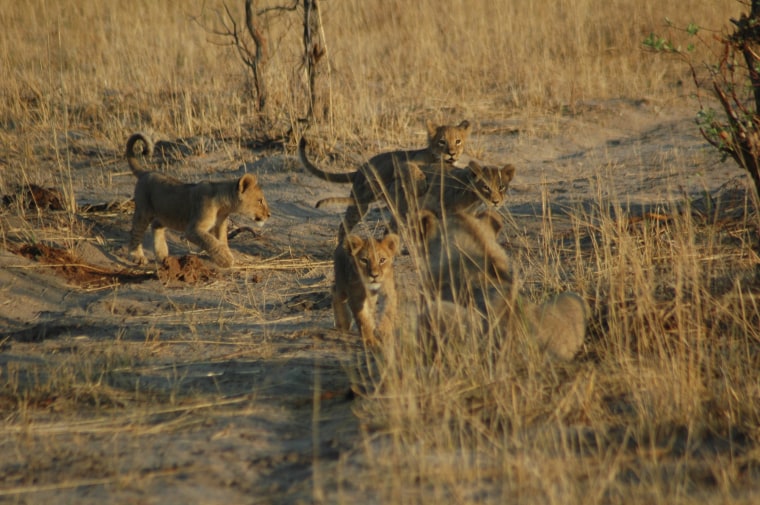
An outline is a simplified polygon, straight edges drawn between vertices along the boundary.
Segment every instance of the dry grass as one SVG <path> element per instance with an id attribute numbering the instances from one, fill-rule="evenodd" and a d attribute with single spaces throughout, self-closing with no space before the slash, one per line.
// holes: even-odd
<path id="1" fill-rule="evenodd" d="M 593 212 L 577 209 L 562 217 L 544 216 L 549 223 L 533 250 L 513 250 L 530 296 L 540 300 L 547 294 L 569 288 L 582 293 L 591 302 L 594 313 L 585 349 L 572 364 L 553 362 L 522 341 L 500 342 L 471 336 L 472 323 L 462 316 L 462 339 L 449 334 L 436 353 L 423 352 L 411 323 L 399 341 L 388 343 L 381 351 L 377 373 L 369 380 L 378 390 L 358 414 L 369 426 L 367 450 L 376 465 L 368 468 L 366 481 L 383 482 L 383 476 L 392 476 L 380 493 L 388 502 L 440 500 L 469 503 L 482 500 L 497 503 L 515 500 L 537 503 L 750 503 L 756 500 L 758 401 L 757 370 L 760 339 L 760 283 L 757 276 L 757 255 L 745 244 L 756 244 L 757 212 L 741 212 L 743 219 L 727 221 L 723 213 L 706 220 L 698 209 L 666 209 L 636 219 L 616 205 L 604 211 L 602 198 Z M 756 202 L 720 201 L 725 214 Z M 614 184 L 600 176 L 599 185 Z"/>
<path id="2" fill-rule="evenodd" d="M 672 96 L 679 82 L 688 76 L 678 61 L 653 58 L 642 50 L 644 36 L 661 29 L 666 15 L 681 27 L 696 19 L 706 26 L 720 28 L 739 6 L 731 0 L 708 4 L 694 0 L 667 10 L 655 2 L 608 2 L 587 0 L 537 6 L 534 2 L 518 1 L 495 5 L 488 1 L 439 3 L 425 0 L 411 6 L 402 1 L 325 2 L 322 7 L 330 70 L 320 77 L 319 97 L 332 105 L 329 123 L 333 137 L 410 144 L 410 132 L 417 133 L 422 118 L 472 117 L 481 120 L 507 117 L 517 112 L 543 112 L 573 106 L 577 101 L 623 96 Z M 0 117 L 13 152 L 29 155 L 42 148 L 61 149 L 61 134 L 75 128 L 95 131 L 119 147 L 128 131 L 150 128 L 173 138 L 213 132 L 239 137 L 257 120 L 246 91 L 244 68 L 232 48 L 209 43 L 224 41 L 201 27 L 220 29 L 217 15 L 223 3 L 216 1 L 184 4 L 143 1 L 118 7 L 101 2 L 64 1 L 53 5 L 32 0 L 5 10 L 0 19 L 8 29 L 3 44 Z M 266 122 L 285 129 L 304 112 L 299 21 L 296 13 L 280 13 L 266 18 L 270 58 L 265 74 L 271 96 Z M 261 2 L 260 8 L 281 2 Z M 242 5 L 230 5 L 240 15 Z"/>
<path id="3" fill-rule="evenodd" d="M 582 354 L 571 364 L 556 364 L 516 342 L 497 348 L 494 343 L 464 340 L 442 350 L 436 361 L 420 349 L 411 324 L 356 379 L 370 392 L 353 410 L 363 426 L 359 440 L 337 466 L 337 501 L 353 503 L 352 489 L 383 503 L 486 503 L 601 504 L 754 503 L 760 496 L 760 283 L 757 272 L 757 201 L 752 199 L 716 213 L 705 201 L 632 220 L 621 197 L 610 198 L 611 176 L 601 164 L 597 172 L 598 198 L 561 216 L 550 213 L 551 195 L 543 193 L 546 215 L 534 241 L 524 240 L 516 226 L 506 232 L 528 296 L 537 300 L 561 289 L 573 289 L 589 300 L 593 310 L 589 340 Z M 645 54 L 640 42 L 668 16 L 678 26 L 694 21 L 718 29 L 741 10 L 736 2 L 685 1 L 671 7 L 655 1 L 480 1 L 322 0 L 322 10 L 330 68 L 320 76 L 320 97 L 331 109 L 317 125 L 323 137 L 360 157 L 390 146 L 419 146 L 422 120 L 455 121 L 468 118 L 496 128 L 514 116 L 546 118 L 547 127 L 527 135 L 551 135 L 555 118 L 584 102 L 621 97 L 656 99 L 658 103 L 688 103 L 688 70 L 677 61 Z M 75 247 L 88 233 L 74 217 L 77 199 L 70 150 L 79 131 L 98 139 L 105 148 L 91 156 L 105 174 L 92 184 L 104 188 L 129 132 L 154 129 L 167 138 L 202 136 L 244 145 L 252 137 L 295 129 L 305 109 L 298 14 L 283 13 L 267 18 L 271 57 L 265 73 L 271 97 L 266 112 L 258 114 L 247 94 L 244 70 L 232 48 L 212 44 L 201 25 L 215 26 L 221 2 L 28 1 L 8 3 L 0 12 L 4 35 L 0 41 L 0 194 L 8 194 L 21 181 L 62 188 L 68 212 L 56 225 L 18 207 L 4 210 L 1 238 L 36 242 L 57 233 L 57 241 Z M 140 475 L 121 475 L 118 455 L 92 474 L 81 460 L 58 484 L 34 484 L 33 471 L 47 472 L 67 453 L 52 433 L 59 428 L 77 434 L 134 432 L 168 435 L 191 423 L 213 423 L 207 411 L 245 403 L 231 418 L 263 416 L 252 399 L 269 391 L 234 390 L 252 397 L 206 400 L 219 391 L 189 373 L 238 358 L 273 360 L 288 346 L 267 323 L 259 308 L 282 294 L 262 295 L 245 281 L 239 292 L 222 292 L 216 307 L 168 295 L 164 315 L 137 313 L 129 341 L 51 343 L 50 356 L 33 364 L 5 361 L 0 409 L 6 429 L 2 441 L 30 448 L 30 474 L 18 469 L 0 496 L 39 493 L 90 485 L 124 486 L 162 472 L 146 467 Z M 327 262 L 284 258 L 238 268 L 239 276 L 261 271 L 329 269 Z M 231 312 L 245 311 L 265 336 L 265 344 L 253 346 L 242 328 L 227 320 Z M 92 415 L 92 425 L 60 428 L 39 413 L 43 407 L 64 423 Z M 225 333 L 233 325 L 230 341 L 204 337 L 211 327 Z M 316 502 L 322 494 L 318 464 L 311 479 Z M 180 325 L 184 338 L 161 339 L 161 332 Z M 300 395 L 319 400 L 319 386 Z M 135 413 L 115 422 L 127 408 Z"/>

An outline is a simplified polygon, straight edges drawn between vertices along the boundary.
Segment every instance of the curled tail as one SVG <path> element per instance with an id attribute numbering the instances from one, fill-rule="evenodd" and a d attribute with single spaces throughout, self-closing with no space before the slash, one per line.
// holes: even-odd
<path id="1" fill-rule="evenodd" d="M 131 135 L 127 141 L 126 146 L 126 157 L 131 170 L 135 176 L 139 176 L 147 171 L 138 157 L 135 153 L 134 147 L 137 142 L 143 142 L 143 149 L 139 154 L 145 157 L 150 156 L 152 152 L 153 146 L 152 142 L 147 135 L 138 132 Z"/>
<path id="2" fill-rule="evenodd" d="M 356 172 L 339 173 L 327 172 L 314 165 L 306 156 L 306 148 L 307 142 L 304 136 L 299 142 L 299 157 L 302 164 L 309 172 L 318 177 L 329 182 L 338 183 L 349 183 L 353 182 Z"/>
<path id="3" fill-rule="evenodd" d="M 343 205 L 348 206 L 354 204 L 354 199 L 350 197 L 329 197 L 320 200 L 316 203 L 315 208 L 320 208 L 324 206 L 335 205 Z"/>

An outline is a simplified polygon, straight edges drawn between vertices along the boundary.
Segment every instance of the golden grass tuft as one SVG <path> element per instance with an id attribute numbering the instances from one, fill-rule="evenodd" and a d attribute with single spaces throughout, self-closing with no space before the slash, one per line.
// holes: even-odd
<path id="1" fill-rule="evenodd" d="M 580 292 L 592 307 L 591 325 L 585 347 L 573 363 L 555 363 L 520 341 L 449 339 L 435 351 L 420 348 L 413 320 L 371 360 L 370 373 L 359 366 L 366 395 L 353 408 L 364 430 L 339 464 L 359 491 L 381 503 L 482 503 L 602 504 L 755 503 L 760 473 L 760 279 L 758 275 L 758 199 L 745 195 L 744 211 L 730 216 L 697 202 L 634 216 L 621 197 L 602 196 L 616 181 L 599 165 L 597 199 L 562 216 L 546 212 L 536 243 L 522 239 L 516 225 L 506 231 L 527 298 L 538 301 L 565 288 Z M 318 95 L 331 109 L 317 124 L 325 137 L 363 155 L 392 147 L 422 145 L 423 121 L 473 120 L 497 128 L 513 116 L 550 118 L 541 134 L 552 135 L 552 117 L 575 110 L 583 102 L 623 97 L 689 105 L 689 71 L 677 60 L 647 54 L 640 43 L 669 17 L 677 27 L 693 22 L 718 30 L 743 9 L 739 2 L 686 0 L 675 5 L 654 1 L 561 0 L 557 2 L 468 0 L 325 0 L 321 3 L 330 69 L 318 77 Z M 81 131 L 107 146 L 92 156 L 107 170 L 121 157 L 124 140 L 133 130 L 156 130 L 168 139 L 201 135 L 244 143 L 264 129 L 279 133 L 297 129 L 306 104 L 300 56 L 301 26 L 296 13 L 281 13 L 265 18 L 271 54 L 264 75 L 271 96 L 267 110 L 258 114 L 246 90 L 246 71 L 232 48 L 213 44 L 202 26 L 217 27 L 222 2 L 30 0 L 7 3 L 0 11 L 0 169 L 0 195 L 29 182 L 61 188 L 69 214 L 77 211 L 70 146 Z M 283 331 L 274 324 L 264 331 L 265 344 L 251 343 L 250 326 L 264 327 L 257 302 L 285 297 L 248 285 L 221 295 L 217 306 L 194 306 L 196 293 L 164 294 L 170 309 L 136 303 L 118 317 L 144 323 L 145 342 L 103 342 L 57 349 L 51 359 L 4 366 L 0 403 L 4 420 L 20 432 L 58 425 L 54 407 L 63 409 L 60 419 L 134 406 L 145 408 L 126 420 L 147 432 L 152 414 L 166 413 L 181 402 L 204 412 L 238 399 L 207 400 L 223 389 L 212 374 L 193 379 L 183 367 L 198 348 L 226 365 L 231 361 L 225 329 L 240 322 L 225 319 L 234 311 L 250 316 L 234 343 L 260 360 L 245 370 L 245 381 L 264 373 L 262 363 L 289 348 L 290 341 L 272 343 Z M 41 231 L 43 221 L 17 206 L 3 211 L 2 241 L 21 235 L 34 243 L 42 233 L 63 235 L 62 242 L 75 243 L 86 232 L 65 221 Z M 25 473 L 0 493 L 13 495 L 118 481 L 119 454 L 103 479 L 72 476 L 68 483 L 33 485 Z M 326 269 L 325 262 L 285 258 L 238 268 L 235 273 Z M 288 384 L 289 360 L 265 370 Z M 326 344 L 314 338 L 292 361 Z M 63 454 L 70 450 L 51 436 L 33 447 L 52 444 Z M 193 428 L 216 420 L 210 415 L 186 420 Z M 5 213 L 27 220 L 11 231 Z M 38 450 L 33 459 L 46 469 L 54 465 Z M 121 427 L 109 417 L 102 425 L 118 432 Z M 168 423 L 156 422 L 156 431 L 174 432 Z M 2 442 L 20 447 L 7 430 Z M 284 3 L 260 0 L 259 9 Z M 301 315 L 283 314 L 283 326 Z M 543 193 L 545 208 L 550 209 L 551 195 Z M 242 1 L 230 6 L 239 16 Z"/>
<path id="2" fill-rule="evenodd" d="M 533 503 L 678 503 L 699 500 L 747 503 L 735 491 L 746 489 L 757 462 L 754 455 L 759 417 L 757 371 L 760 336 L 760 284 L 755 253 L 735 249 L 735 243 L 756 242 L 757 211 L 751 211 L 729 224 L 720 212 L 705 220 L 699 202 L 637 215 L 619 205 L 608 206 L 601 197 L 591 211 L 577 208 L 564 217 L 546 216 L 545 236 L 536 249 L 515 256 L 527 295 L 541 301 L 553 289 L 579 291 L 591 302 L 593 317 L 584 350 L 570 363 L 556 362 L 513 335 L 505 342 L 476 331 L 466 312 L 459 313 L 461 329 L 449 326 L 447 337 L 423 353 L 412 320 L 396 342 L 386 342 L 368 389 L 374 391 L 358 413 L 373 433 L 367 456 L 376 463 L 366 470 L 367 480 L 378 481 L 391 474 L 389 487 L 379 486 L 383 497 L 390 502 L 400 499 L 399 489 L 414 489 L 427 499 L 499 502 L 521 500 Z M 571 247 L 557 229 L 571 226 L 575 245 Z M 600 175 L 599 184 L 614 184 Z"/>
<path id="3" fill-rule="evenodd" d="M 358 134 L 362 139 L 415 145 L 423 119 L 445 120 L 451 117 L 506 118 L 517 109 L 543 111 L 572 107 L 577 101 L 615 97 L 672 97 L 681 93 L 680 85 L 689 76 L 678 59 L 654 58 L 643 50 L 642 41 L 651 31 L 661 32 L 666 15 L 679 27 L 694 21 L 719 31 L 739 10 L 739 4 L 730 0 L 707 3 L 693 0 L 668 8 L 654 1 L 628 3 L 587 0 L 543 4 L 522 0 L 499 4 L 483 0 L 465 2 L 357 0 L 321 3 L 330 70 L 318 76 L 318 96 L 331 106 L 331 135 L 345 142 Z M 47 145 L 56 147 L 55 135 L 73 128 L 96 131 L 118 147 L 129 132 L 151 128 L 171 138 L 213 132 L 239 134 L 257 116 L 246 90 L 246 71 L 234 50 L 208 30 L 220 29 L 221 1 L 182 3 L 141 1 L 125 4 L 67 0 L 53 4 L 36 0 L 12 5 L 0 14 L 0 22 L 8 28 L 1 44 L 0 120 L 15 149 L 30 152 L 47 138 Z M 262 18 L 270 45 L 270 59 L 263 72 L 271 97 L 266 119 L 284 129 L 305 111 L 302 70 L 300 66 L 301 36 L 298 12 L 281 12 Z M 243 6 L 228 2 L 240 21 Z M 258 3 L 260 9 L 283 3 L 272 0 Z"/>

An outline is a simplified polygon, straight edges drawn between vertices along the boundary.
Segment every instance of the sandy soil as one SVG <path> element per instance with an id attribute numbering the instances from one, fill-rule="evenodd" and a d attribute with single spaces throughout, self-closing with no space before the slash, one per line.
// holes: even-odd
<path id="1" fill-rule="evenodd" d="M 347 194 L 347 187 L 317 180 L 302 169 L 294 157 L 277 152 L 253 151 L 217 144 L 201 156 L 191 151 L 165 169 L 188 180 L 237 177 L 245 170 L 258 174 L 273 212 L 265 228 L 250 233 L 248 220 L 233 216 L 231 229 L 242 228 L 230 243 L 238 265 L 221 272 L 177 234 L 171 235 L 170 251 L 177 255 L 169 266 L 138 269 L 129 263 L 123 250 L 130 224 L 130 197 L 134 182 L 119 148 L 110 148 L 85 133 L 71 132 L 68 137 L 76 204 L 81 209 L 74 219 L 55 209 L 57 194 L 47 195 L 44 212 L 31 209 L 20 217 L 11 194 L 0 211 L 3 241 L 0 253 L 0 357 L 2 429 L 0 436 L 0 503 L 252 503 L 371 502 L 362 483 L 352 478 L 352 470 L 362 465 L 361 429 L 352 411 L 357 401 L 355 373 L 363 357 L 359 338 L 333 332 L 330 304 L 331 258 L 340 212 L 312 208 L 318 198 Z M 518 117 L 497 121 L 482 120 L 474 133 L 475 154 L 488 160 L 510 162 L 519 168 L 504 215 L 511 216 L 508 238 L 529 241 L 540 227 L 542 213 L 549 207 L 561 228 L 564 209 L 620 200 L 635 215 L 664 202 L 675 202 L 731 187 L 745 188 L 746 176 L 732 162 L 722 163 L 697 133 L 692 111 L 640 101 L 621 100 L 583 104 L 559 118 Z M 30 178 L 45 187 L 56 169 L 53 157 Z M 398 276 L 410 275 L 408 257 L 400 258 Z M 372 210 L 366 221 L 376 223 L 379 210 Z"/>

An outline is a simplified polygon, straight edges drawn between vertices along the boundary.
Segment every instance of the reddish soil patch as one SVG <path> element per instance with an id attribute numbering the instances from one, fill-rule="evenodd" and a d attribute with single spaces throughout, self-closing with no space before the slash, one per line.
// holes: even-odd
<path id="1" fill-rule="evenodd" d="M 9 206 L 19 201 L 23 202 L 23 206 L 28 209 L 33 209 L 37 208 L 41 210 L 47 209 L 52 210 L 65 210 L 63 194 L 58 189 L 52 188 L 44 188 L 34 184 L 30 184 L 24 188 L 20 188 L 17 194 L 13 195 L 5 195 L 2 199 L 4 205 Z"/>
<path id="2" fill-rule="evenodd" d="M 151 279 L 155 279 L 155 274 L 122 270 L 111 270 L 88 264 L 78 257 L 67 250 L 39 243 L 40 244 L 25 244 L 11 250 L 15 253 L 30 259 L 54 266 L 53 270 L 71 282 L 79 286 L 91 288 L 100 287 L 122 283 L 142 282 Z"/>
<path id="3" fill-rule="evenodd" d="M 216 271 L 208 267 L 196 256 L 189 255 L 185 255 L 180 257 L 170 256 L 164 259 L 158 272 L 158 276 L 161 281 L 165 283 L 176 281 L 192 283 L 208 281 L 212 279 L 216 276 Z"/>

